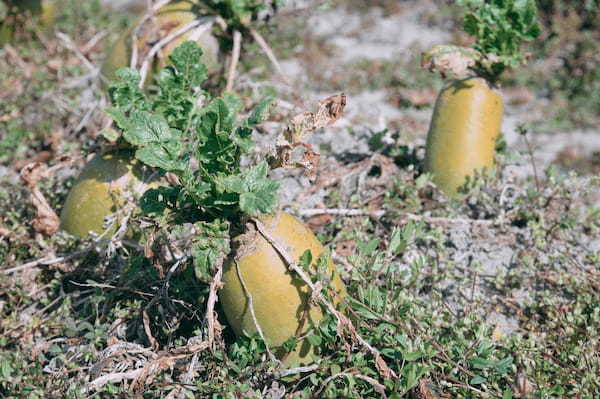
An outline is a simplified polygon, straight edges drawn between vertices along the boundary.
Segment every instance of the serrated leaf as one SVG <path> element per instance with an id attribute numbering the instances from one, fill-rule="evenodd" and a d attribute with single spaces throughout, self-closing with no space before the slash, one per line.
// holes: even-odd
<path id="1" fill-rule="evenodd" d="M 214 269 L 220 266 L 223 262 L 230 250 L 229 243 L 229 224 L 223 220 L 217 219 L 211 222 L 199 222 L 195 224 L 196 233 L 194 237 L 192 248 L 192 253 L 194 260 L 194 269 L 197 278 L 205 281 L 211 279 L 214 273 Z"/>
<path id="2" fill-rule="evenodd" d="M 145 145 L 149 143 L 153 143 L 170 142 L 176 138 L 174 133 L 171 129 L 162 115 L 151 114 L 147 112 L 143 111 L 133 113 L 128 122 L 129 125 L 124 132 L 124 138 L 131 144 L 139 146 Z"/>
<path id="3" fill-rule="evenodd" d="M 240 176 L 229 176 L 221 180 L 221 184 L 225 190 L 240 194 L 244 193 L 248 190 L 245 183 L 244 179 Z"/>
<path id="4" fill-rule="evenodd" d="M 268 115 L 270 108 L 274 103 L 275 99 L 272 97 L 267 97 L 259 102 L 253 109 L 246 121 L 246 126 L 253 127 L 262 122 Z"/>
<path id="5" fill-rule="evenodd" d="M 231 114 L 237 114 L 243 109 L 244 105 L 240 97 L 236 93 L 226 92 L 221 98 L 224 103 L 225 103 Z"/>
<path id="6" fill-rule="evenodd" d="M 190 41 L 185 41 L 173 51 L 170 57 L 169 57 L 174 67 L 190 88 L 199 86 L 207 77 L 207 68 L 201 61 L 201 59 L 203 52 L 196 42 Z"/>
<path id="7" fill-rule="evenodd" d="M 182 170 L 186 166 L 177 159 L 177 154 L 174 154 L 167 151 L 163 145 L 154 143 L 136 150 L 135 157 L 145 164 L 154 167 L 160 168 L 166 171 L 173 171 Z"/>
<path id="8" fill-rule="evenodd" d="M 251 216 L 255 216 L 261 213 L 272 213 L 277 203 L 277 191 L 279 187 L 279 183 L 273 181 L 269 181 L 259 189 L 255 191 L 245 193 L 240 196 L 240 209 L 245 213 Z"/>
<path id="9" fill-rule="evenodd" d="M 124 112 L 119 109 L 115 107 L 112 107 L 105 110 L 105 112 L 110 116 L 111 116 L 118 127 L 123 130 L 127 129 L 129 126 L 129 119 Z"/>

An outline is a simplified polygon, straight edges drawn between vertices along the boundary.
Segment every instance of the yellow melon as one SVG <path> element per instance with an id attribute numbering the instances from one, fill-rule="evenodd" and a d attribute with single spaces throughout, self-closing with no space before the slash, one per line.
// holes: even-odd
<path id="1" fill-rule="evenodd" d="M 83 238 L 91 231 L 108 237 L 117 230 L 118 223 L 113 223 L 106 232 L 104 226 L 105 218 L 121 209 L 128 197 L 141 195 L 146 189 L 155 184 L 152 171 L 138 162 L 133 156 L 133 152 L 128 150 L 118 150 L 95 156 L 84 168 L 68 194 L 61 215 L 61 228 L 69 233 Z"/>
<path id="2" fill-rule="evenodd" d="M 493 168 L 496 141 L 500 132 L 503 110 L 503 102 L 501 96 L 489 87 L 486 81 L 482 78 L 468 78 L 468 79 L 452 81 L 441 91 L 436 102 L 427 138 L 425 162 L 425 171 L 432 173 L 435 184 L 449 195 L 455 195 L 457 191 L 466 181 L 467 177 L 486 168 Z"/>
<path id="3" fill-rule="evenodd" d="M 308 303 L 311 295 L 310 288 L 294 272 L 290 271 L 277 252 L 258 232 L 253 231 L 245 234 L 236 240 L 240 247 L 235 258 L 226 264 L 223 277 L 224 286 L 220 291 L 220 299 L 229 324 L 238 336 L 256 333 L 257 329 L 250 307 L 249 297 L 251 297 L 255 316 L 268 344 L 279 358 L 285 357 L 284 363 L 290 367 L 311 362 L 315 349 L 306 338 L 299 341 L 294 351 L 290 353 L 285 352 L 282 345 L 286 340 L 307 330 L 309 323 L 317 324 L 323 317 L 320 306 Z M 317 259 L 324 249 L 313 233 L 300 221 L 287 213 L 281 212 L 273 216 L 265 217 L 263 222 L 270 234 L 286 247 L 292 257 L 297 261 L 306 250 L 311 250 L 314 268 Z M 333 288 L 337 293 L 336 302 L 346 294 L 345 287 L 330 259 L 328 267 Z"/>

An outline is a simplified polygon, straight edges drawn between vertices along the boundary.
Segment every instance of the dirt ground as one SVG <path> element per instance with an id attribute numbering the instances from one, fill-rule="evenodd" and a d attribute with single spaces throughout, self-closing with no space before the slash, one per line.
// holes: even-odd
<path id="1" fill-rule="evenodd" d="M 502 133 L 506 146 L 499 151 L 497 179 L 478 181 L 471 193 L 458 200 L 449 199 L 429 183 L 421 180 L 425 141 L 436 95 L 443 82 L 419 67 L 420 54 L 437 43 L 465 41 L 458 31 L 452 7 L 442 1 L 341 1 L 314 8 L 311 1 L 288 1 L 265 34 L 278 57 L 287 81 L 277 74 L 256 45 L 248 44 L 235 87 L 249 104 L 273 92 L 278 100 L 272 117 L 256 133 L 257 150 L 246 162 L 261 158 L 274 143 L 290 117 L 304 111 L 314 111 L 319 100 L 344 91 L 348 99 L 345 114 L 336 124 L 313 133 L 308 142 L 321 154 L 317 177 L 311 181 L 301 170 L 279 169 L 271 175 L 281 183 L 281 207 L 301 217 L 338 259 L 338 265 L 356 296 L 367 282 L 385 286 L 384 266 L 398 276 L 395 283 L 429 315 L 447 311 L 453 321 L 472 318 L 488 324 L 493 342 L 508 347 L 510 339 L 532 339 L 543 358 L 556 338 L 542 313 L 558 308 L 565 320 L 581 296 L 571 285 L 597 298 L 600 244 L 598 213 L 600 205 L 600 130 L 579 126 L 548 128 L 553 103 L 542 87 L 520 83 L 516 71 L 501 89 L 505 105 Z M 0 302 L 3 362 L 42 367 L 37 378 L 60 395 L 69 392 L 68 375 L 88 394 L 101 388 L 101 378 L 115 372 L 126 373 L 160 359 L 162 349 L 198 342 L 204 333 L 168 333 L 163 347 L 149 348 L 138 300 L 126 298 L 120 315 L 97 309 L 108 294 L 93 279 L 127 269 L 105 253 L 96 260 L 101 272 L 76 257 L 49 267 L 38 265 L 2 278 Z M 46 60 L 36 64 L 34 56 L 24 56 L 25 61 L 52 72 L 58 83 L 29 105 L 18 108 L 27 125 L 52 124 L 59 137 L 22 143 L 0 165 L 0 246 L 7 246 L 0 259 L 3 269 L 18 267 L 35 259 L 61 254 L 60 249 L 75 244 L 59 234 L 50 238 L 34 231 L 28 221 L 34 213 L 18 172 L 30 160 L 55 164 L 63 154 L 81 158 L 52 175 L 41 187 L 57 213 L 88 152 L 98 150 L 98 134 L 106 120 L 103 110 L 107 103 L 97 74 L 111 37 L 108 33 L 93 50 L 82 54 L 79 50 L 98 33 L 90 28 L 71 49 L 66 38 L 45 44 L 58 47 L 53 56 L 68 72 L 54 73 Z M 197 357 L 160 370 L 168 381 L 191 385 L 192 376 L 208 373 Z M 257 397 L 279 398 L 293 394 L 293 384 L 275 378 L 266 382 L 247 378 Z M 534 361 L 505 349 L 520 362 L 514 367 L 541 387 L 551 386 L 552 373 L 540 377 Z M 398 228 L 408 232 L 405 249 L 395 256 L 389 255 L 390 237 Z M 140 0 L 102 0 L 116 10 L 139 6 Z M 357 216 L 310 213 L 322 208 L 365 211 Z M 1 101 L 18 102 L 9 82 L 7 78 L 0 88 Z M 156 308 L 157 319 L 177 318 L 161 298 Z M 583 348 L 591 353 L 598 348 L 598 332 L 590 332 Z M 96 325 L 85 332 L 64 332 L 83 320 Z M 14 70 L 14 60 L 4 49 L 1 71 Z M 375 238 L 377 250 L 388 255 L 371 256 L 365 248 Z M 91 315 L 101 314 L 103 335 L 93 336 L 99 328 Z M 124 283 L 121 277 L 107 277 L 107 285 Z M 526 69 L 546 68 L 535 58 Z M 8 125 L 1 125 L 0 138 L 9 138 Z M 591 374 L 600 364 L 597 354 L 592 356 Z M 183 397 L 183 389 L 170 391 L 169 397 Z M 166 395 L 158 382 L 151 388 Z M 527 134 L 519 134 L 519 126 L 526 126 Z M 0 396 L 10 395 L 2 384 Z M 157 281 L 147 283 L 158 292 Z M 106 366 L 116 357 L 114 368 Z"/>

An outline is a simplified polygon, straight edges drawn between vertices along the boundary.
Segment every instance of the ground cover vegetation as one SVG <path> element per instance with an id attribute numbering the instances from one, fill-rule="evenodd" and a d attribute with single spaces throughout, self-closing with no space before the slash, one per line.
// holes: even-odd
<path id="1" fill-rule="evenodd" d="M 333 41 L 311 38 L 298 20 L 336 10 L 400 14 L 414 2 L 379 1 L 317 2 L 259 17 L 261 2 L 206 2 L 224 18 L 226 26 L 216 26 L 225 59 L 221 73 L 211 74 L 201 62 L 202 49 L 187 41 L 170 55 L 150 87 L 142 87 L 139 68 L 120 70 L 109 91 L 98 75 L 110 44 L 119 39 L 137 17 L 108 9 L 106 3 L 61 0 L 52 32 L 41 30 L 35 15 L 24 19 L 0 54 L 0 396 L 14 398 L 144 397 L 281 398 L 480 398 L 593 398 L 600 394 L 600 285 L 598 177 L 593 157 L 541 166 L 535 148 L 496 142 L 496 175 L 474 173 L 459 197 L 447 196 L 423 169 L 426 126 L 408 118 L 414 112 L 431 112 L 441 79 L 420 69 L 418 59 L 349 61 L 331 80 L 324 71 L 306 70 L 311 82 L 292 90 L 283 63 L 297 57 L 319 67 L 326 57 L 340 59 Z M 305 318 L 292 338 L 275 344 L 267 330 L 238 332 L 219 292 L 222 271 L 244 274 L 229 261 L 238 243 L 234 238 L 251 225 L 260 232 L 262 214 L 282 211 L 299 216 L 324 246 L 330 259 L 303 251 L 286 260 L 288 249 L 276 250 L 281 262 L 304 288 L 303 301 L 322 316 Z M 519 126 L 518 134 L 529 145 L 540 127 L 588 126 L 596 121 L 593 60 L 600 3 L 586 0 L 576 7 L 555 0 L 538 2 L 541 36 L 524 52 L 529 64 L 501 74 L 498 84 L 506 88 L 520 86 L 546 102 L 541 107 L 553 117 Z M 58 229 L 58 216 L 88 154 L 125 149 L 131 158 L 152 167 L 161 183 L 142 195 L 128 193 L 104 226 L 111 233 L 75 237 Z M 388 102 L 405 114 L 401 122 L 368 126 L 369 136 L 359 136 L 359 127 L 344 125 L 345 95 L 325 96 L 346 91 L 350 116 L 353 95 L 385 88 Z M 478 1 L 469 1 L 471 12 L 452 4 L 431 2 L 434 12 L 425 15 L 422 26 L 449 26 L 456 45 L 474 44 L 462 31 L 463 15 L 483 15 Z M 312 348 L 311 361 L 284 364 L 302 340 Z M 331 282 L 338 273 L 346 289 L 339 300 Z M 256 38 L 251 29 L 269 44 L 241 40 L 239 36 Z M 319 92 L 321 103 L 308 101 L 310 89 Z M 549 77 L 550 85 L 541 85 L 540 70 Z M 344 140 L 351 141 L 351 150 L 339 152 Z M 329 142 L 322 139 L 335 128 L 336 136 Z M 567 70 L 557 67 L 556 60 L 569 64 Z M 513 2 L 493 0 L 497 8 Z M 255 325 L 261 315 L 248 316 Z"/>

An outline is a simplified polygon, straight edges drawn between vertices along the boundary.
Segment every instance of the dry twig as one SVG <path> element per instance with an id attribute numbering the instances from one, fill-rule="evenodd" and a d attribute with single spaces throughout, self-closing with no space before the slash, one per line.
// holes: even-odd
<path id="1" fill-rule="evenodd" d="M 275 55 L 268 44 L 262 36 L 254 28 L 247 26 L 251 35 L 267 56 L 284 82 L 289 86 L 289 80 L 283 71 Z"/>
<path id="2" fill-rule="evenodd" d="M 98 73 L 99 69 L 90 62 L 74 43 L 69 36 L 64 33 L 60 32 L 56 32 L 56 37 L 62 42 L 65 47 L 73 52 L 80 60 L 87 69 L 94 75 Z"/>
<path id="3" fill-rule="evenodd" d="M 351 216 L 368 216 L 376 220 L 380 218 L 385 214 L 385 210 L 374 210 L 374 211 L 358 209 L 340 209 L 336 208 L 322 209 L 317 208 L 313 209 L 303 209 L 298 211 L 298 214 L 301 216 L 309 217 L 328 214 L 326 215 Z"/>
<path id="4" fill-rule="evenodd" d="M 239 61 L 240 55 L 242 35 L 237 29 L 233 33 L 233 47 L 230 66 L 228 75 L 226 88 L 225 91 L 227 92 L 232 91 L 234 82 L 236 77 L 237 66 Z"/>
<path id="5" fill-rule="evenodd" d="M 140 78 L 141 76 L 139 87 L 143 88 L 149 69 L 155 57 L 161 49 L 173 40 L 194 28 L 198 27 L 198 31 L 196 33 L 199 35 L 211 29 L 214 18 L 211 17 L 207 18 L 199 19 L 191 22 L 178 29 L 157 42 L 151 49 L 144 59 L 144 60 L 140 69 Z"/>
<path id="6" fill-rule="evenodd" d="M 408 220 L 416 221 L 420 221 L 431 224 L 440 224 L 445 225 L 461 223 L 487 226 L 492 225 L 498 221 L 495 219 L 490 220 L 480 219 L 454 218 L 440 217 L 421 215 L 405 212 L 400 212 L 398 216 L 406 220 L 401 222 L 404 223 Z M 301 209 L 296 213 L 300 216 L 309 217 L 327 214 L 329 215 L 348 216 L 368 216 L 376 220 L 382 217 L 387 212 L 384 210 L 377 210 L 371 211 L 359 209 L 320 208 L 315 208 L 313 209 Z"/>
<path id="7" fill-rule="evenodd" d="M 162 7 L 168 4 L 172 0 L 164 0 L 158 1 L 152 6 L 152 0 L 148 0 L 147 10 L 134 29 L 131 38 L 131 44 L 132 52 L 130 62 L 130 68 L 138 68 L 138 52 L 139 52 L 137 44 L 140 31 L 147 21 L 155 16 L 155 12 Z"/>
<path id="8" fill-rule="evenodd" d="M 207 302 L 206 318 L 208 325 L 208 341 L 211 346 L 214 344 L 215 336 L 215 332 L 217 329 L 218 323 L 215 318 L 214 306 L 217 300 L 217 291 L 221 288 L 222 284 L 223 267 L 221 262 L 210 284 L 209 292 L 209 296 Z"/>

